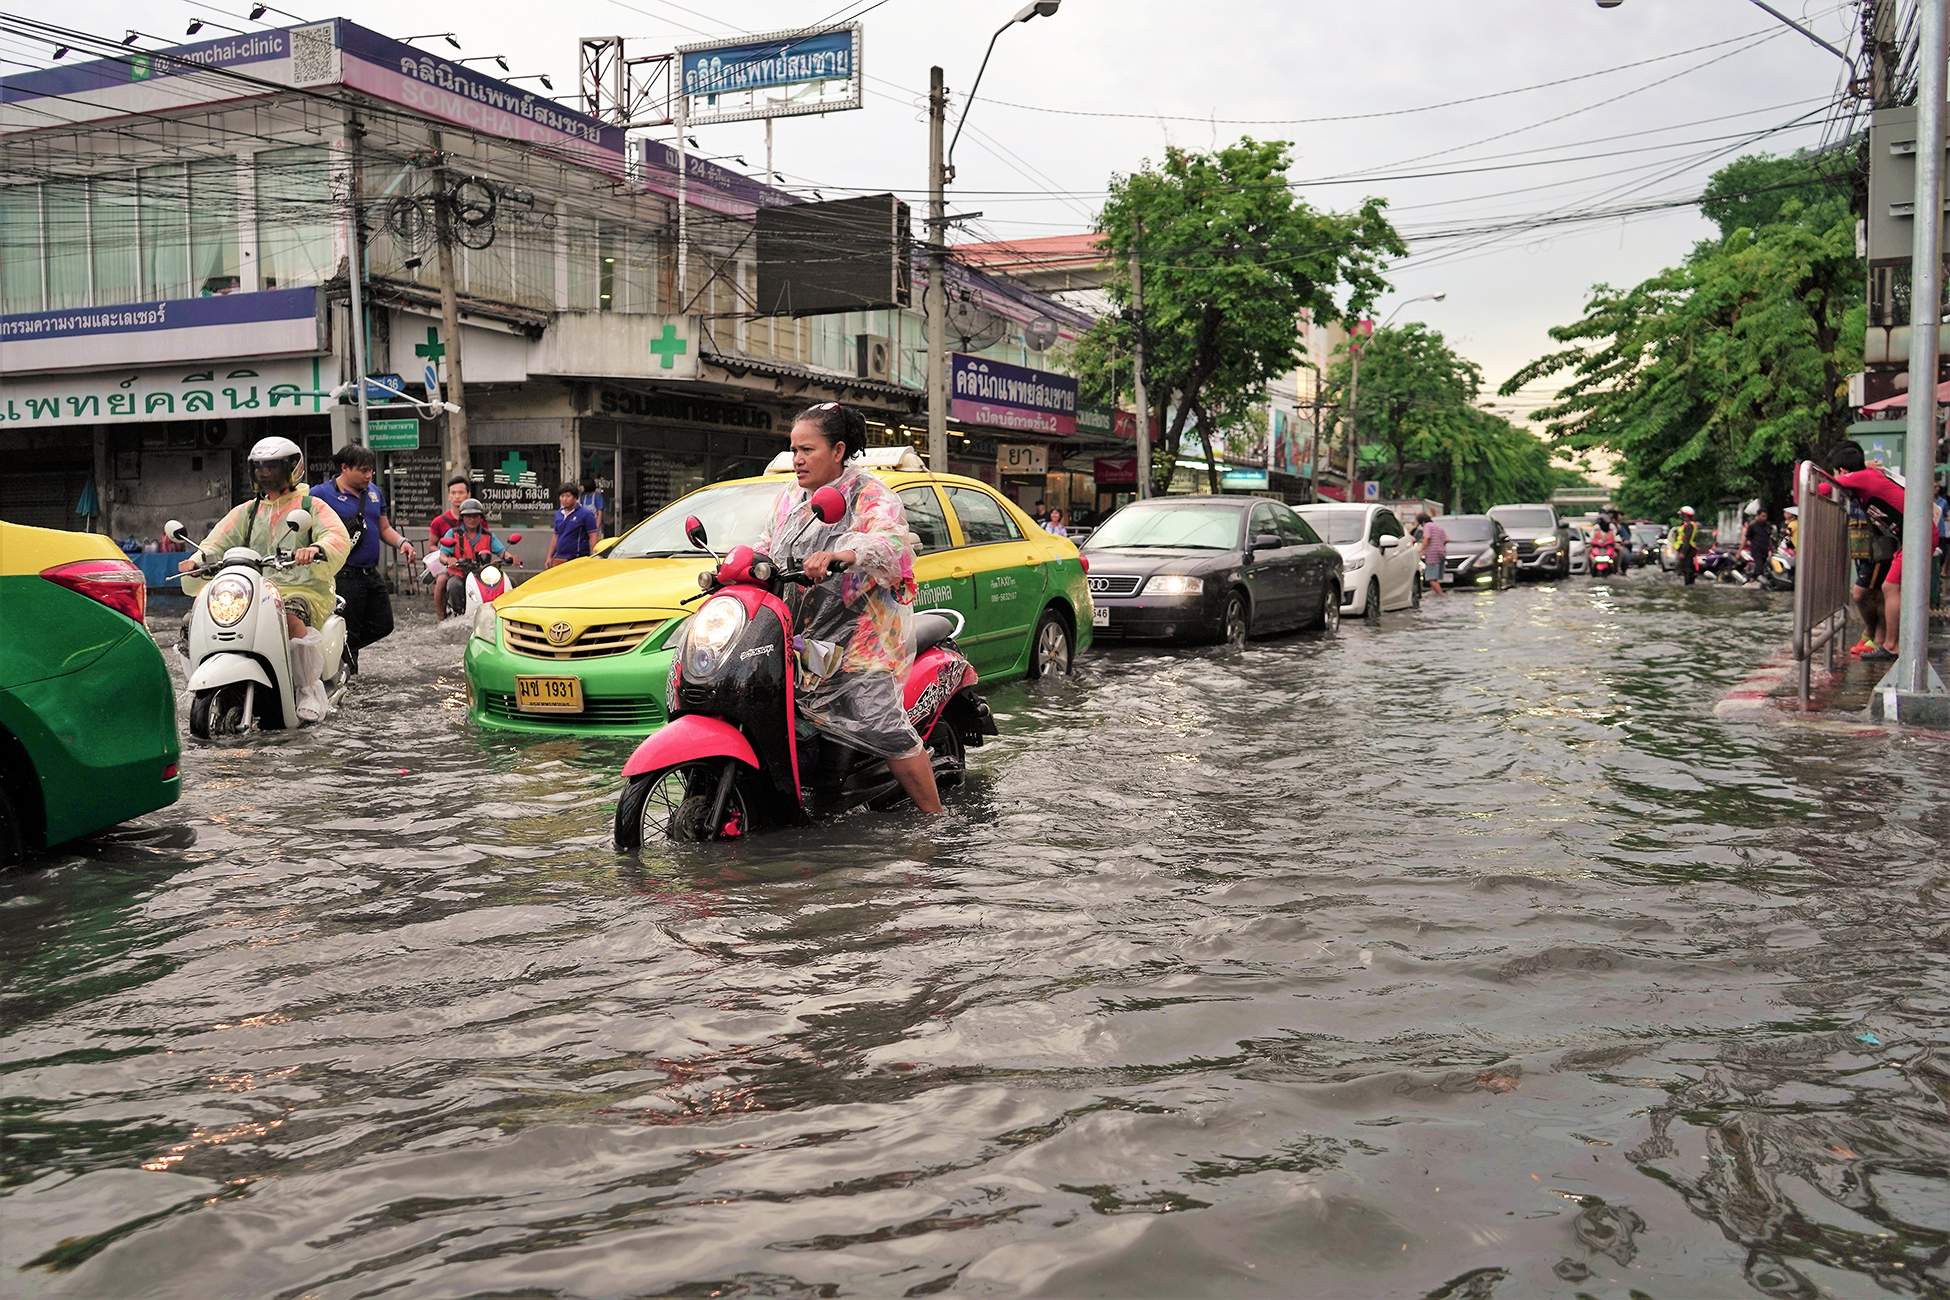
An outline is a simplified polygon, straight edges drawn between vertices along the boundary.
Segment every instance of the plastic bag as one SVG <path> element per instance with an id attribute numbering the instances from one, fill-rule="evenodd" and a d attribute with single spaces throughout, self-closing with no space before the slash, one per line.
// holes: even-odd
<path id="1" fill-rule="evenodd" d="M 289 658 L 293 679 L 294 695 L 300 719 L 305 722 L 321 722 L 330 712 L 329 701 L 322 684 L 323 662 L 323 638 L 320 630 L 307 628 L 305 635 L 289 641 Z"/>

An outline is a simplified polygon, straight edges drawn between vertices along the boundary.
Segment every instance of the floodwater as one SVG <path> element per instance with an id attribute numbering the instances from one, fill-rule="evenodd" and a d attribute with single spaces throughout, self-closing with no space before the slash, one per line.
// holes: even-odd
<path id="1" fill-rule="evenodd" d="M 1367 627 L 1219 649 L 1099 651 L 1067 683 L 994 692 L 1001 730 L 943 820 L 863 813 L 813 831 L 618 857 L 607 843 L 624 744 L 480 735 L 463 721 L 459 635 L 415 616 L 367 661 L 349 709 L 326 728 L 229 748 L 187 747 L 180 806 L 0 880 L 0 1097 L 7 1129 L 0 1290 L 19 1296 L 1268 1296 L 1591 1297 L 1944 1295 L 1950 1288 L 1950 980 L 1945 973 L 1950 747 L 1936 739 L 1715 720 L 1714 699 L 1787 639 L 1788 598 L 1664 579 L 1649 569 L 1616 586 L 1585 580 L 1435 600 Z"/>

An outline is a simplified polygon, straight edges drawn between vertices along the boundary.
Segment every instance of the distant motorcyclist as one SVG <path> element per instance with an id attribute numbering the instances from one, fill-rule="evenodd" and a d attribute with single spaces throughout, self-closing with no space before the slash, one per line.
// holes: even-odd
<path id="1" fill-rule="evenodd" d="M 184 573 L 219 560 L 227 549 L 243 546 L 267 558 L 295 542 L 291 559 L 300 567 L 279 571 L 272 582 L 283 600 L 298 694 L 305 695 L 316 688 L 322 700 L 323 655 L 316 632 L 333 613 L 336 601 L 335 577 L 351 550 L 351 539 L 338 512 L 314 501 L 303 479 L 304 460 L 301 448 L 286 438 L 273 436 L 259 440 L 248 453 L 248 466 L 258 495 L 232 509 L 178 569 Z M 287 517 L 301 508 L 311 515 L 310 525 L 294 534 L 284 527 Z M 312 705 L 307 711 L 324 712 Z"/>
<path id="2" fill-rule="evenodd" d="M 1698 571 L 1697 558 L 1700 534 L 1696 513 L 1693 507 L 1687 506 L 1680 509 L 1681 522 L 1674 535 L 1674 546 L 1685 585 L 1694 585 Z"/>
<path id="3" fill-rule="evenodd" d="M 486 511 L 481 502 L 470 497 L 460 505 L 457 513 L 461 524 L 447 533 L 439 548 L 444 562 L 450 570 L 457 568 L 462 562 L 487 558 L 500 558 L 506 563 L 520 565 L 519 557 L 507 551 L 503 543 L 486 526 Z"/>

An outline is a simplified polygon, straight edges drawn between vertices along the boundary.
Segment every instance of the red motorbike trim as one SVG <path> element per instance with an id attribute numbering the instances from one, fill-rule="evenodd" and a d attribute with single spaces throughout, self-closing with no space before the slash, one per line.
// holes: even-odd
<path id="1" fill-rule="evenodd" d="M 786 711 L 789 719 L 796 719 L 796 676 L 790 650 L 793 633 L 793 620 L 785 603 L 765 589 L 746 583 L 736 583 L 722 588 L 713 594 L 734 597 L 743 605 L 749 618 L 762 609 L 770 609 L 779 620 L 785 641 Z M 803 808 L 805 800 L 805 791 L 800 772 L 795 724 L 788 728 L 788 738 L 792 769 L 793 787 L 797 801 Z M 755 755 L 749 761 L 755 769 L 759 767 Z M 706 716 L 685 714 L 683 718 Z M 749 741 L 745 749 L 750 752 Z"/>
<path id="2" fill-rule="evenodd" d="M 932 646 L 918 657 L 904 682 L 904 706 L 908 719 L 925 743 L 949 702 L 962 688 L 974 686 L 979 679 L 975 668 L 959 655 L 952 655 L 939 646 Z"/>
<path id="3" fill-rule="evenodd" d="M 705 714 L 684 714 L 673 720 L 641 742 L 623 769 L 623 776 L 630 778 L 704 758 L 734 758 L 759 771 L 759 761 L 748 739 L 736 728 L 724 720 Z"/>

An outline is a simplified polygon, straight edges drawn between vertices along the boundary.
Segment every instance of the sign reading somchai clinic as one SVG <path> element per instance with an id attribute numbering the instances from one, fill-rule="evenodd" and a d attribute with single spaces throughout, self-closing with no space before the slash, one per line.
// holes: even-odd
<path id="1" fill-rule="evenodd" d="M 950 414 L 957 420 L 999 428 L 1068 436 L 1075 434 L 1079 387 L 1076 378 L 1016 366 L 977 356 L 956 353 L 952 357 Z"/>
<path id="2" fill-rule="evenodd" d="M 749 120 L 857 108 L 861 106 L 861 27 L 855 23 L 839 27 L 774 33 L 680 46 L 683 107 L 687 124 Z"/>

